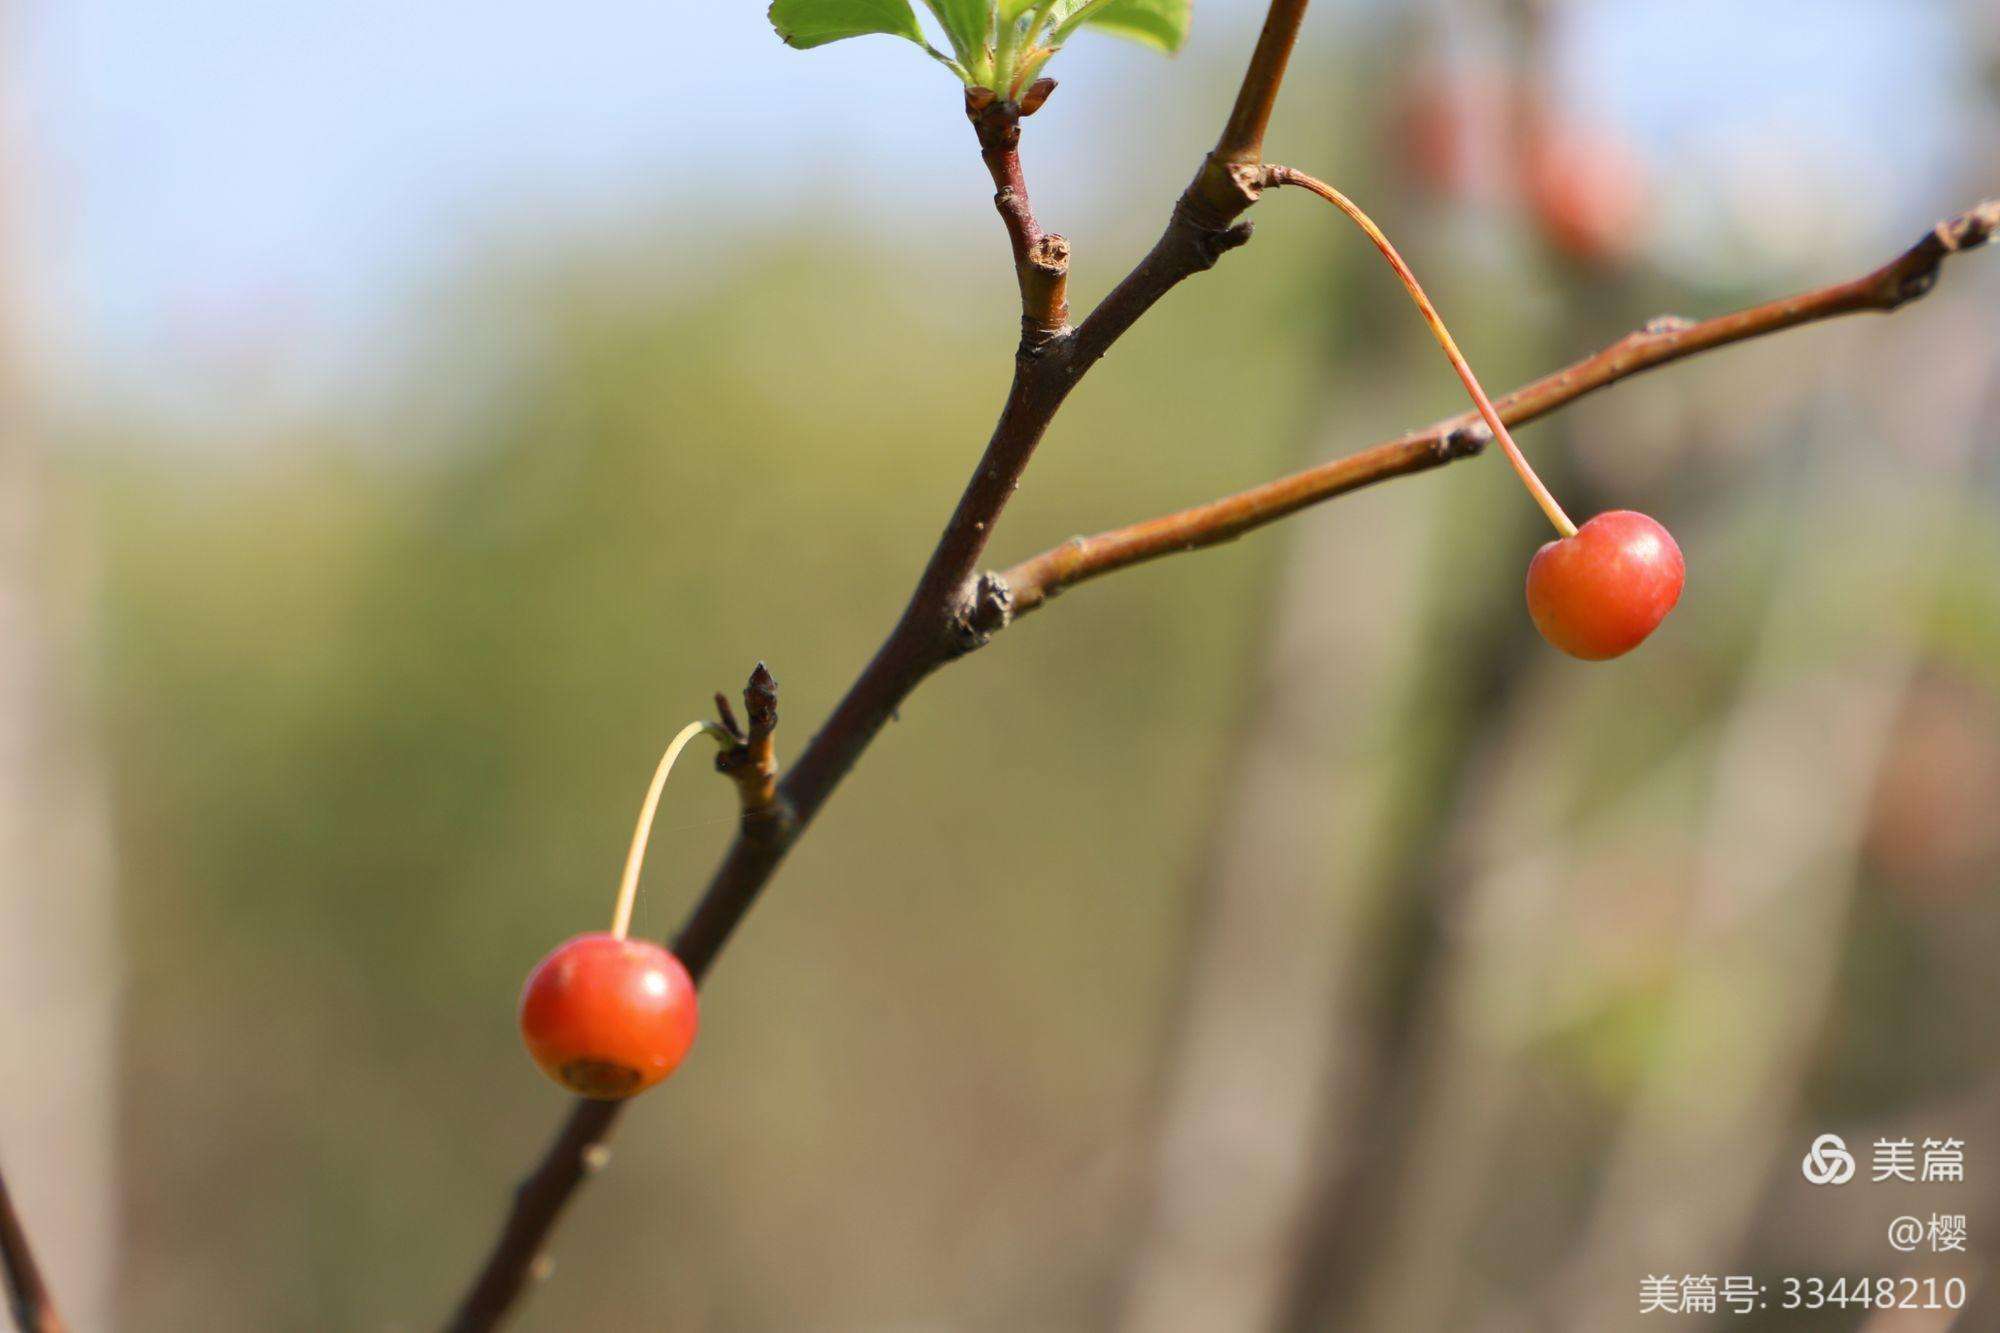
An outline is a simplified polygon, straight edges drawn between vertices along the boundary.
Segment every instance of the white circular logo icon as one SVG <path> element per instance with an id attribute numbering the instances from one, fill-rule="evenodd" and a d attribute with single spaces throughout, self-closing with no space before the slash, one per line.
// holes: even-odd
<path id="1" fill-rule="evenodd" d="M 1808 1153 L 1802 1160 L 1802 1172 L 1808 1182 L 1815 1185 L 1843 1185 L 1853 1178 L 1856 1168 L 1855 1160 L 1838 1134 L 1821 1134 L 1814 1140 Z"/>

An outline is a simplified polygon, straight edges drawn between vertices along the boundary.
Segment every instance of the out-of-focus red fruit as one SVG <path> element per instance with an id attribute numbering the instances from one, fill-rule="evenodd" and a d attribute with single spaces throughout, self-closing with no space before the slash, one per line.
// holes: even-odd
<path id="1" fill-rule="evenodd" d="M 1646 175 L 1640 160 L 1617 138 L 1573 125 L 1544 123 L 1530 127 L 1523 144 L 1520 179 L 1525 204 L 1546 241 L 1568 259 L 1591 265 L 1616 264 L 1629 258 L 1639 243 L 1648 203 Z"/>
<path id="2" fill-rule="evenodd" d="M 1392 124 L 1399 164 L 1416 185 L 1449 199 L 1475 199 L 1496 194 L 1505 155 L 1504 137 L 1507 109 L 1504 83 L 1496 77 L 1473 71 L 1434 71 L 1411 81 L 1401 99 Z"/>
<path id="3" fill-rule="evenodd" d="M 611 1101 L 631 1096 L 660 1082 L 680 1064 L 695 1039 L 698 1022 L 696 988 L 682 963 L 660 945 L 599 932 L 575 936 L 549 954 L 531 971 L 521 994 L 519 1022 L 525 1044 L 537 1065 L 556 1082 L 585 1097 Z"/>
<path id="4" fill-rule="evenodd" d="M 1582 660 L 1602 660 L 1622 655 L 1643 641 L 1676 605 L 1684 586 L 1685 570 L 1682 554 L 1669 532 L 1655 520 L 1634 511 L 1620 510 L 1599 514 L 1581 526 L 1574 536 L 1544 544 L 1530 563 L 1526 585 L 1528 605 L 1536 627 L 1550 644 Z"/>

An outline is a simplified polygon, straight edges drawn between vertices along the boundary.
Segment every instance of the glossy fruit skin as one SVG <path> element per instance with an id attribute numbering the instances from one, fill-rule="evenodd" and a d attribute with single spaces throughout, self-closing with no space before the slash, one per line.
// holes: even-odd
<path id="1" fill-rule="evenodd" d="M 1675 607 L 1686 579 L 1683 555 L 1668 530 L 1650 517 L 1627 509 L 1598 514 L 1580 527 L 1575 536 L 1544 544 L 1530 563 L 1526 583 L 1528 605 L 1536 627 L 1550 644 L 1581 660 L 1603 660 L 1619 656 L 1641 643 Z"/>
<path id="2" fill-rule="evenodd" d="M 680 1064 L 697 1036 L 698 1004 L 695 985 L 683 964 L 659 944 L 596 932 L 575 936 L 551 952 L 530 972 L 520 996 L 519 1021 L 524 1042 L 533 1060 L 550 1078 L 579 1095 L 600 1100 L 618 1100 L 635 1095 L 661 1081 Z"/>

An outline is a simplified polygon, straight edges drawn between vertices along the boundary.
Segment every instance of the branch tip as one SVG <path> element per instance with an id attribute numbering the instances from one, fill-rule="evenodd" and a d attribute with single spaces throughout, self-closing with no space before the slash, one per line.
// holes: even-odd
<path id="1" fill-rule="evenodd" d="M 778 795 L 778 762 L 775 751 L 774 737 L 778 722 L 778 692 L 776 680 L 763 662 L 757 663 L 742 692 L 748 730 L 735 726 L 735 715 L 722 695 L 717 696 L 718 705 L 725 715 L 725 723 L 738 738 L 735 744 L 723 747 L 714 758 L 716 771 L 730 778 L 738 787 L 742 829 L 748 835 L 767 837 L 790 823 Z"/>
<path id="2" fill-rule="evenodd" d="M 1003 579 L 1012 594 L 1012 619 L 1019 619 L 1068 587 L 1165 555 L 1212 546 L 1358 488 L 1427 470 L 1480 453 L 1494 433 L 1477 415 L 1468 413 L 1209 503 L 1065 542 L 1006 570 Z M 1602 388 L 1645 371 L 1707 351 L 1853 313 L 1891 310 L 1934 284 L 1944 258 L 1988 243 L 2000 235 L 2000 201 L 1995 199 L 1939 225 L 1895 260 L 1861 277 L 1700 321 L 1664 314 L 1585 358 L 1505 395 L 1491 404 L 1504 424 L 1516 425 L 1540 418 Z M 1290 183 L 1286 169 L 1274 168 L 1259 175 L 1268 184 Z M 1078 333 L 1088 335 L 1099 316 L 1093 315 Z"/>
<path id="3" fill-rule="evenodd" d="M 721 725 L 740 743 L 746 736 L 725 693 L 718 691 L 713 696 Z"/>
<path id="4" fill-rule="evenodd" d="M 1948 251 L 1955 252 L 1977 248 L 1991 242 L 2000 232 L 2000 198 L 1985 201 L 1939 227 L 1940 240 Z"/>
<path id="5" fill-rule="evenodd" d="M 775 731 L 778 719 L 778 696 L 777 683 L 765 663 L 760 661 L 755 667 L 744 690 L 744 700 L 750 723 L 749 738 L 752 742 L 767 741 Z"/>

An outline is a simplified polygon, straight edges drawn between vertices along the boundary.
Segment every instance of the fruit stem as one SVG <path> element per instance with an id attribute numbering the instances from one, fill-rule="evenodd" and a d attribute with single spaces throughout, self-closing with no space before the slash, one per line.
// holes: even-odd
<path id="1" fill-rule="evenodd" d="M 629 850 L 617 896 L 611 932 L 614 937 L 624 940 L 628 933 L 635 903 L 638 883 L 651 829 L 667 778 L 680 753 L 696 735 L 707 732 L 724 746 L 735 743 L 735 738 L 723 727 L 713 722 L 698 721 L 687 724 L 669 743 L 656 769 L 642 807 Z"/>
<path id="2" fill-rule="evenodd" d="M 1575 536 L 1577 529 L 1527 461 L 1409 266 L 1378 226 L 1359 206 L 1331 185 L 1290 167 L 1272 166 L 1267 178 L 1276 185 L 1293 184 L 1301 186 L 1340 209 L 1369 237 L 1398 276 L 1462 382 L 1477 409 L 1531 496 L 1564 539 Z"/>

